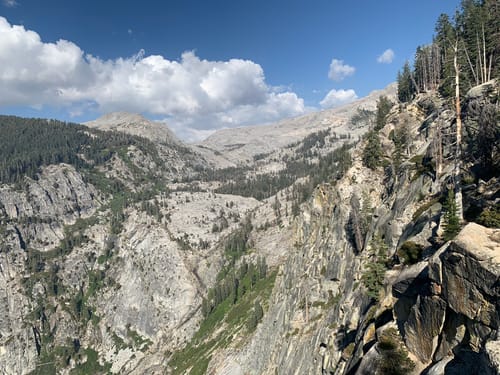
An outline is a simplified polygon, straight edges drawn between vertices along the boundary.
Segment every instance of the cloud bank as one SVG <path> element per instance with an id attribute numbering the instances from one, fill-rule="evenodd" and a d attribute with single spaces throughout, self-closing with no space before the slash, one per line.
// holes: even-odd
<path id="1" fill-rule="evenodd" d="M 333 59 L 332 59 L 329 70 L 328 77 L 332 80 L 336 81 L 340 81 L 344 79 L 349 76 L 353 75 L 355 71 L 355 68 L 347 64 L 344 64 L 343 60 Z"/>
<path id="2" fill-rule="evenodd" d="M 105 113 L 118 110 L 145 113 L 167 118 L 170 124 L 181 137 L 204 134 L 212 129 L 265 122 L 302 114 L 306 111 L 303 100 L 293 92 L 274 88 L 265 82 L 265 76 L 261 66 L 249 60 L 233 59 L 226 61 L 210 61 L 201 59 L 193 52 L 185 52 L 178 61 L 169 60 L 159 55 L 146 55 L 143 50 L 131 57 L 106 60 L 85 53 L 75 44 L 66 40 L 60 40 L 54 43 L 44 43 L 36 32 L 27 30 L 22 26 L 12 25 L 4 18 L 0 16 L 0 106 L 63 107 L 70 113 L 77 115 L 89 110 Z"/>
<path id="3" fill-rule="evenodd" d="M 379 57 L 378 55 L 377 62 L 380 63 L 388 64 L 392 63 L 393 60 L 395 56 L 394 51 L 391 49 L 386 49 Z"/>

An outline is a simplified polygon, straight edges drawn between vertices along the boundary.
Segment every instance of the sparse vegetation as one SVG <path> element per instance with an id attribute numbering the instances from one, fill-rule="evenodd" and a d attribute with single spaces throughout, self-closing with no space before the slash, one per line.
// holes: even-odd
<path id="1" fill-rule="evenodd" d="M 386 269 L 387 271 L 387 246 L 383 240 L 379 235 L 375 235 L 370 244 L 370 261 L 367 263 L 361 279 L 367 291 L 367 295 L 374 299 L 376 301 L 378 301 L 380 297 L 380 292 L 383 285 Z"/>
<path id="2" fill-rule="evenodd" d="M 443 241 L 448 241 L 452 239 L 457 235 L 461 228 L 461 227 L 457 213 L 457 208 L 454 191 L 451 189 L 449 189 L 446 201 L 443 207 L 444 211 L 443 220 L 444 229 L 443 236 Z"/>
<path id="3" fill-rule="evenodd" d="M 494 228 L 500 228 L 500 202 L 495 205 L 487 208 L 482 211 L 477 220 L 478 223 L 487 227 Z"/>
<path id="4" fill-rule="evenodd" d="M 423 248 L 422 246 L 414 242 L 410 241 L 405 241 L 398 250 L 397 254 L 401 262 L 407 265 L 411 265 L 417 263 L 421 259 Z"/>
<path id="5" fill-rule="evenodd" d="M 273 270 L 266 278 L 258 280 L 252 288 L 247 288 L 247 290 L 234 304 L 232 299 L 228 298 L 222 303 L 216 306 L 212 312 L 203 320 L 197 332 L 190 343 L 182 350 L 173 354 L 169 361 L 169 367 L 172 369 L 173 375 L 188 374 L 192 375 L 197 374 L 203 374 L 207 367 L 211 357 L 212 352 L 217 348 L 223 348 L 233 341 L 233 337 L 238 336 L 241 340 L 250 333 L 249 328 L 249 322 L 253 314 L 256 313 L 255 307 L 257 302 L 264 310 L 273 288 L 277 272 Z M 241 283 L 243 285 L 251 280 L 247 279 Z M 221 325 L 225 328 L 220 330 Z"/>
<path id="6" fill-rule="evenodd" d="M 252 197 L 261 200 L 271 197 L 281 190 L 294 185 L 293 190 L 294 201 L 300 203 L 309 197 L 313 189 L 319 184 L 323 182 L 335 181 L 340 178 L 351 165 L 350 149 L 352 145 L 345 143 L 342 146 L 324 156 L 318 155 L 316 164 L 311 162 L 301 155 L 294 159 L 286 160 L 284 169 L 278 172 L 269 174 L 249 175 L 250 170 L 247 168 L 229 168 L 215 171 L 213 174 L 207 174 L 203 179 L 227 182 L 215 191 L 218 193 L 240 195 L 247 197 Z M 308 182 L 301 184 L 295 184 L 296 180 L 303 177 L 309 177 Z M 315 140 L 315 144 L 321 141 Z M 310 172 L 314 169 L 314 173 Z"/>
<path id="7" fill-rule="evenodd" d="M 355 114 L 351 117 L 351 122 L 355 127 L 368 126 L 372 125 L 373 122 L 375 117 L 375 112 L 373 111 L 362 108 L 358 108 Z"/>
<path id="8" fill-rule="evenodd" d="M 90 348 L 84 349 L 82 354 L 86 356 L 86 361 L 82 363 L 78 363 L 76 367 L 69 374 L 76 375 L 82 375 L 101 374 L 109 372 L 111 368 L 111 364 L 105 362 L 102 366 L 99 361 L 98 354 L 94 349 Z"/>
<path id="9" fill-rule="evenodd" d="M 377 369 L 376 374 L 385 375 L 407 375 L 415 368 L 415 364 L 408 358 L 408 353 L 403 345 L 396 329 L 392 328 L 387 328 L 382 333 L 378 339 L 378 349 L 379 347 L 381 356 L 377 363 Z"/>

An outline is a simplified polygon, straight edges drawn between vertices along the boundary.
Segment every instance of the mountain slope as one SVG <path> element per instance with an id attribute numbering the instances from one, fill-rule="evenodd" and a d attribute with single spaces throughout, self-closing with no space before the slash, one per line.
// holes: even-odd
<path id="1" fill-rule="evenodd" d="M 259 204 L 255 199 L 213 194 L 206 192 L 171 191 L 166 185 L 192 172 L 192 160 L 197 162 L 196 155 L 180 146 L 155 144 L 145 139 L 123 133 L 98 131 L 79 125 L 9 117 L 0 119 L 1 139 L 9 139 L 15 150 L 30 150 L 3 160 L 7 167 L 2 169 L 4 180 L 0 186 L 0 292 L 2 299 L 0 325 L 0 372 L 8 374 L 49 373 L 64 371 L 100 373 L 105 371 L 128 372 L 161 366 L 165 360 L 163 352 L 178 349 L 194 332 L 199 319 L 200 299 L 208 285 L 212 284 L 223 261 L 221 243 L 231 232 L 237 229 L 246 212 Z M 214 223 L 221 223 L 216 232 L 211 229 Z M 26 137 L 18 137 L 16 132 L 22 132 Z M 59 145 L 69 145 L 67 150 Z"/>
<path id="2" fill-rule="evenodd" d="M 146 138 L 154 142 L 165 144 L 175 144 L 181 143 L 165 123 L 148 120 L 139 114 L 134 114 L 123 112 L 113 112 L 105 115 L 95 120 L 84 123 L 88 127 L 106 131 L 117 131 Z"/>
<path id="3" fill-rule="evenodd" d="M 303 139 L 309 135 L 329 128 L 340 135 L 350 134 L 354 140 L 366 130 L 353 127 L 350 120 L 359 108 L 374 110 L 379 96 L 386 96 L 393 101 L 396 95 L 396 85 L 392 84 L 382 90 L 374 91 L 367 96 L 352 103 L 333 109 L 314 112 L 300 117 L 283 120 L 274 124 L 219 130 L 198 145 L 201 152 L 209 158 L 211 153 L 221 154 L 229 165 L 235 165 L 252 162 L 255 155 L 273 152 Z"/>

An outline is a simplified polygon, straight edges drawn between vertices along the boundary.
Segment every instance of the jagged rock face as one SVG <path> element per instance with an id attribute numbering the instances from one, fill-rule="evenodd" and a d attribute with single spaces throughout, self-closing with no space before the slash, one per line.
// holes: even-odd
<path id="1" fill-rule="evenodd" d="M 30 313 L 31 302 L 28 297 L 16 291 L 23 289 L 22 282 L 17 276 L 22 270 L 22 263 L 23 251 L 19 248 L 15 249 L 11 249 L 8 256 L 4 251 L 0 252 L 0 362 L 0 372 L 7 374 L 21 374 L 26 373 L 35 368 L 38 359 L 35 341 L 33 337 L 33 328 L 29 325 L 25 324 L 21 316 Z"/>
<path id="2" fill-rule="evenodd" d="M 360 163 L 363 143 L 353 151 L 353 164 L 340 181 L 318 186 L 292 226 L 288 216 L 275 227 L 253 231 L 251 237 L 254 247 L 246 259 L 265 255 L 279 271 L 270 300 L 264 304 L 265 314 L 252 336 L 238 337 L 213 351 L 207 374 L 375 374 L 385 351 L 381 338 L 390 330 L 399 333 L 398 346 L 406 347 L 416 366 L 414 373 L 442 374 L 478 371 L 485 374 L 500 372 L 499 299 L 499 232 L 469 223 L 455 240 L 436 250 L 435 242 L 441 219 L 441 202 L 428 196 L 440 191 L 447 175 L 437 178 L 413 160 L 433 157 L 432 144 L 437 122 L 452 121 L 450 112 L 430 113 L 443 103 L 427 95 L 405 109 L 394 108 L 380 134 L 386 159 L 391 158 L 395 148 L 390 133 L 404 123 L 412 141 L 403 152 L 405 159 L 398 168 L 371 171 Z M 83 363 L 88 355 L 82 350 L 94 349 L 101 365 L 113 373 L 138 374 L 168 372 L 170 353 L 179 349 L 193 336 L 201 319 L 200 303 L 224 263 L 223 242 L 247 212 L 253 213 L 255 229 L 277 218 L 271 202 L 210 192 L 212 185 L 197 186 L 195 192 L 174 190 L 186 187 L 173 181 L 176 176 L 188 176 L 194 163 L 181 157 L 197 158 L 186 149 L 158 144 L 159 156 L 175 163 L 167 172 L 170 192 L 163 191 L 138 201 L 133 201 L 120 212 L 113 211 L 113 198 L 99 191 L 70 166 L 51 166 L 45 169 L 38 180 L 27 180 L 24 190 L 0 186 L 0 372 L 8 374 L 30 373 L 39 363 L 48 344 L 60 351 L 81 347 L 81 351 L 62 366 L 62 373 Z M 156 158 L 134 147 L 126 148 L 126 159 L 116 155 L 99 173 L 121 181 L 132 194 L 145 194 L 136 170 L 149 171 L 159 167 Z M 377 304 L 369 297 L 363 276 L 376 260 L 375 239 L 381 236 L 391 270 L 387 272 Z M 59 257 L 51 257 L 69 227 L 79 222 L 88 219 L 86 226 L 77 230 L 84 240 Z M 397 264 L 395 253 L 409 240 L 425 249 L 423 260 L 412 266 Z M 490 207 L 498 191 L 498 181 L 493 179 L 477 188 L 478 207 Z M 103 122 L 122 131 L 143 119 L 118 115 Z M 112 229 L 112 222 L 122 214 L 120 226 Z M 224 156 L 237 154 L 242 147 L 237 146 Z M 360 226 L 353 236 L 352 220 Z M 251 148 L 245 158 L 258 150 Z"/>
<path id="3" fill-rule="evenodd" d="M 280 269 L 275 288 L 268 310 L 256 333 L 248 344 L 238 351 L 230 350 L 220 359 L 212 362 L 208 372 L 219 374 L 312 374 L 325 372 L 340 361 L 346 363 L 340 356 L 348 337 L 352 335 L 366 304 L 366 300 L 359 289 L 354 285 L 359 276 L 360 262 L 345 237 L 346 206 L 340 202 L 338 194 L 331 186 L 322 186 L 315 194 L 315 198 L 303 213 L 304 220 L 297 224 L 297 233 L 293 242 L 289 244 L 288 260 Z"/>
<path id="4" fill-rule="evenodd" d="M 129 157 L 134 165 L 140 168 L 155 172 L 161 174 L 169 180 L 181 180 L 182 178 L 193 174 L 193 169 L 207 167 L 208 163 L 200 153 L 194 148 L 181 142 L 168 127 L 166 123 L 157 121 L 151 121 L 138 114 L 123 112 L 115 112 L 104 115 L 96 120 L 84 123 L 85 126 L 105 131 L 113 131 L 120 132 L 148 139 L 155 144 L 158 154 L 162 161 L 161 166 L 155 164 L 150 155 L 142 153 L 134 146 L 129 147 L 128 152 Z M 115 165 L 110 173 L 118 173 L 124 167 Z M 119 163 L 124 161 L 116 161 Z"/>
<path id="5" fill-rule="evenodd" d="M 125 209 L 123 226 L 114 234 L 110 229 L 111 212 L 109 198 L 83 179 L 82 175 L 71 166 L 59 165 L 46 167 L 37 180 L 27 180 L 22 191 L 3 185 L 0 190 L 0 231 L 0 374 L 27 374 L 40 365 L 46 345 L 52 345 L 50 350 L 73 350 L 68 345 L 76 340 L 81 350 L 94 349 L 102 366 L 109 362 L 112 373 L 128 373 L 163 372 L 166 366 L 167 353 L 182 347 L 196 330 L 200 317 L 199 308 L 204 290 L 213 283 L 221 264 L 219 241 L 236 227 L 247 211 L 259 204 L 255 199 L 200 192 L 182 192 L 156 195 L 149 203 L 156 200 L 163 219 L 142 210 L 140 201 Z M 55 252 L 78 218 L 88 220 L 76 233 L 84 239 L 59 256 Z M 212 226 L 216 219 L 228 220 L 227 225 L 214 234 Z M 77 364 L 73 358 L 69 364 L 59 364 L 58 371 L 65 371 Z M 126 176 L 124 165 L 115 163 L 119 169 L 114 176 Z M 130 179 L 131 186 L 138 190 L 134 181 Z M 82 353 L 80 363 L 87 357 Z"/>
<path id="6" fill-rule="evenodd" d="M 416 173 L 411 157 L 434 158 L 436 129 L 453 121 L 453 112 L 439 110 L 443 103 L 427 95 L 401 112 L 393 111 L 381 133 L 384 152 L 389 159 L 395 148 L 389 137 L 392 130 L 404 123 L 408 126 L 411 139 L 404 162 L 396 173 L 384 175 L 367 170 L 360 163 L 360 147 L 354 150 L 353 166 L 335 187 L 324 185 L 317 189 L 303 210 L 297 226 L 293 247 L 280 271 L 269 308 L 251 341 L 243 348 L 233 348 L 221 353 L 210 363 L 209 374 L 370 374 L 376 372 L 383 352 L 378 342 L 382 331 L 388 327 L 396 327 L 415 366 L 413 373 L 443 374 L 468 373 L 496 373 L 500 362 L 497 337 L 499 297 L 495 288 L 498 283 L 497 258 L 500 254 L 498 232 L 473 224 L 466 226 L 456 240 L 435 251 L 442 212 L 441 202 L 428 196 L 440 192 L 450 169 L 446 166 L 437 180 L 431 173 Z M 370 253 L 370 240 L 376 232 L 382 235 L 390 256 L 408 240 L 426 248 L 425 259 L 414 266 L 398 265 L 386 274 L 385 291 L 376 307 L 365 297 L 360 276 L 372 260 Z M 346 235 L 347 219 L 353 209 L 359 215 L 367 198 L 374 209 L 368 231 L 351 239 Z M 494 180 L 487 182 L 493 198 L 498 192 Z M 334 298 L 330 304 L 327 296 L 331 291 Z M 485 199 L 485 195 L 478 190 L 478 199 Z"/>
<path id="7" fill-rule="evenodd" d="M 91 216 L 99 205 L 96 201 L 99 195 L 94 187 L 85 183 L 79 173 L 71 166 L 50 166 L 44 169 L 38 181 L 27 179 L 24 190 L 15 190 L 11 187 L 6 186 L 0 187 L 0 219 L 3 215 L 5 221 L 15 228 L 21 248 L 25 248 L 28 241 L 32 248 L 43 251 L 55 247 L 64 236 L 63 231 L 64 225 L 72 224 L 79 218 L 85 218 Z"/>
<path id="8" fill-rule="evenodd" d="M 489 364 L 484 358 L 484 345 L 487 340 L 496 339 L 495 333 L 498 328 L 499 318 L 499 298 L 497 286 L 500 274 L 500 230 L 490 229 L 471 223 L 464 228 L 453 242 L 446 245 L 430 258 L 428 262 L 418 264 L 401 273 L 393 288 L 394 294 L 398 299 L 395 305 L 396 316 L 408 349 L 424 364 L 446 360 L 446 368 L 456 368 L 462 361 L 463 352 L 469 351 L 476 356 L 476 366 L 483 368 L 482 373 L 494 373 Z M 435 374 L 439 365 L 434 365 Z"/>

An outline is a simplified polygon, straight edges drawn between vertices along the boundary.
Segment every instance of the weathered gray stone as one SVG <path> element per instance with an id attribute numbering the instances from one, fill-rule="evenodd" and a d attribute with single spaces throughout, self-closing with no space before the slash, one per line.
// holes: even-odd
<path id="1" fill-rule="evenodd" d="M 422 294 L 428 290 L 428 284 L 429 280 L 428 275 L 428 266 L 427 262 L 419 262 L 419 263 L 403 269 L 393 284 L 392 288 L 393 294 L 395 297 L 399 298 L 403 296 L 408 297 L 413 297 Z"/>
<path id="2" fill-rule="evenodd" d="M 443 285 L 442 292 L 449 305 L 455 312 L 463 314 L 470 319 L 479 321 L 486 325 L 496 329 L 499 323 L 498 314 L 498 309 L 500 293 L 497 286 L 500 273 L 500 230 L 490 229 L 471 223 L 465 227 L 451 244 L 448 250 L 441 254 Z"/>
<path id="3" fill-rule="evenodd" d="M 442 359 L 436 363 L 426 371 L 425 375 L 445 375 L 446 373 L 446 367 L 448 364 L 453 358 L 453 356 L 449 356 Z"/>
<path id="4" fill-rule="evenodd" d="M 440 361 L 448 356 L 452 355 L 454 348 L 461 344 L 465 337 L 466 333 L 465 317 L 463 315 L 455 314 L 448 314 L 444 325 L 440 334 L 440 341 L 439 346 L 434 356 L 434 361 Z"/>
<path id="5" fill-rule="evenodd" d="M 494 340 L 486 343 L 485 348 L 486 348 L 486 352 L 488 356 L 493 368 L 495 369 L 497 373 L 500 373 L 500 340 Z"/>
<path id="6" fill-rule="evenodd" d="M 352 197 L 369 197 L 375 214 L 365 217 L 369 222 L 364 241 L 380 233 L 388 247 L 388 260 L 405 240 L 414 241 L 431 250 L 441 209 L 438 203 L 416 218 L 414 213 L 429 201 L 429 191 L 438 193 L 452 166 L 446 166 L 439 180 L 430 173 L 417 176 L 412 156 L 433 156 L 432 139 L 438 121 L 452 123 L 452 110 L 428 115 L 440 101 L 421 97 L 419 105 L 394 106 L 380 135 L 387 157 L 395 147 L 389 135 L 399 124 L 408 124 L 411 141 L 399 171 L 387 177 L 381 170 L 368 170 L 361 162 L 363 143 L 353 149 L 353 165 L 341 180 L 318 187 L 295 220 L 281 210 L 281 225 L 251 233 L 254 246 L 247 260 L 264 254 L 279 271 L 271 298 L 264 303 L 265 315 L 252 335 L 246 335 L 244 324 L 234 334 L 234 341 L 212 351 L 207 373 L 225 375 L 286 375 L 374 373 L 380 355 L 375 333 L 387 326 L 397 327 L 420 371 L 427 365 L 431 374 L 473 369 L 475 364 L 489 373 L 484 347 L 498 370 L 497 347 L 490 341 L 498 324 L 498 233 L 468 224 L 453 243 L 415 266 L 405 268 L 399 265 L 387 272 L 382 289 L 386 292 L 377 304 L 367 296 L 362 276 L 377 256 L 358 239 L 357 253 L 346 232 L 347 217 L 358 207 L 348 204 Z M 275 196 L 265 202 L 211 193 L 221 183 L 200 183 L 196 193 L 173 190 L 193 187 L 172 181 L 189 173 L 188 164 L 200 155 L 185 155 L 175 147 L 169 149 L 166 144 L 177 144 L 160 124 L 150 124 L 135 116 L 119 115 L 94 125 L 146 136 L 159 143 L 159 157 L 174 161 L 163 172 L 174 192 L 168 197 L 156 196 L 171 221 L 154 219 L 132 204 L 126 209 L 123 230 L 117 234 L 109 234 L 109 210 L 99 208 L 108 202 L 70 166 L 46 167 L 39 181 L 29 181 L 26 191 L 16 191 L 4 186 L 0 187 L 0 219 L 9 223 L 0 244 L 0 372 L 10 374 L 32 372 L 37 361 L 37 349 L 32 327 L 23 321 L 41 301 L 54 304 L 47 317 L 31 322 L 37 330 L 44 324 L 55 330 L 54 343 L 62 346 L 70 336 L 78 335 L 84 348 L 94 348 L 102 359 L 110 363 L 113 374 L 168 373 L 168 352 L 181 348 L 192 336 L 200 319 L 199 304 L 224 261 L 220 245 L 237 223 L 219 216 L 221 210 L 234 215 L 253 211 L 255 228 L 278 220 L 271 206 Z M 284 169 L 283 156 L 294 157 L 295 149 L 282 147 L 318 129 L 353 130 L 348 121 L 359 105 L 352 104 L 348 108 L 313 114 L 269 127 L 222 131 L 207 141 L 198 151 L 220 167 L 251 159 L 257 152 L 272 152 L 262 160 L 249 160 L 249 176 Z M 23 294 L 26 254 L 23 248 L 52 249 L 62 237 L 66 225 L 95 214 L 98 221 L 84 231 L 90 240 L 58 261 L 58 274 L 69 297 L 89 291 L 88 274 L 104 272 L 102 286 L 85 300 L 99 318 L 80 328 L 69 300 L 51 298 L 48 287 L 38 280 L 27 295 Z M 117 155 L 101 172 L 119 179 L 132 191 L 139 191 L 130 166 Z M 157 169 L 155 158 L 133 146 L 126 149 L 128 160 L 141 170 Z M 149 349 L 133 347 L 132 334 L 151 341 Z M 229 222 L 229 228 L 220 233 L 211 232 L 211 224 Z M 112 260 L 96 261 L 97 257 L 106 255 L 106 244 L 112 244 Z M 51 222 L 24 223 L 24 219 L 37 216 L 44 219 L 57 218 Z M 325 150 L 313 150 L 324 154 L 338 142 L 329 138 Z M 363 103 L 374 107 L 378 94 Z M 282 191 L 278 197 L 284 202 L 291 191 Z M 365 133 L 366 127 L 355 130 L 354 135 Z M 202 240 L 209 249 L 197 245 Z M 195 162 L 207 166 L 201 158 Z"/>
<path id="7" fill-rule="evenodd" d="M 408 318 L 404 325 L 404 330 L 403 334 L 406 345 L 411 352 L 418 357 L 421 362 L 427 363 L 431 360 L 438 343 L 438 338 L 444 323 L 445 318 L 446 302 L 436 296 L 429 297 L 425 296 L 418 296 L 416 303 L 412 308 Z"/>

